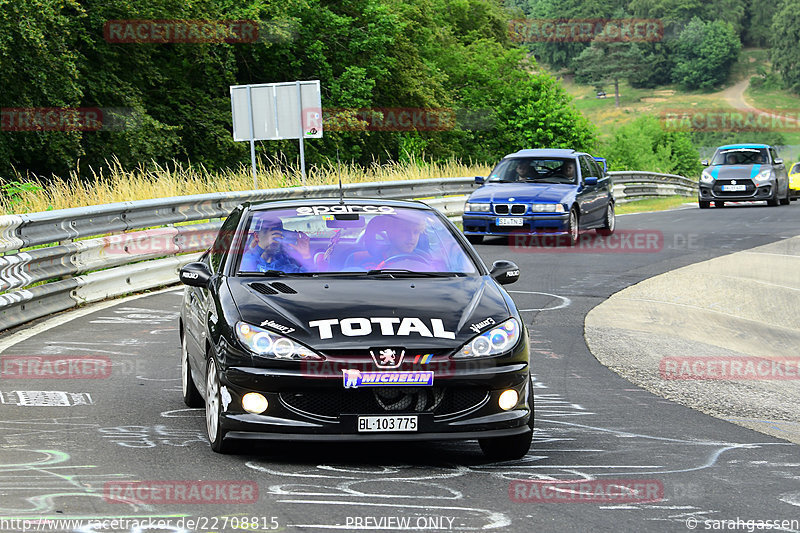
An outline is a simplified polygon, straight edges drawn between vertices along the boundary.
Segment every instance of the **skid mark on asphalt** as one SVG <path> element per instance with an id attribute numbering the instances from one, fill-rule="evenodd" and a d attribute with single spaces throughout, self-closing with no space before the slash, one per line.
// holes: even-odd
<path id="1" fill-rule="evenodd" d="M 453 526 L 459 530 L 493 529 L 513 524 L 512 513 L 472 506 L 473 500 L 480 502 L 480 495 L 464 490 L 472 486 L 489 486 L 506 495 L 513 480 L 557 481 L 630 480 L 655 479 L 664 485 L 664 499 L 658 502 L 624 503 L 602 502 L 594 508 L 606 512 L 636 512 L 642 519 L 684 524 L 688 517 L 700 519 L 716 516 L 719 512 L 704 502 L 705 491 L 699 482 L 686 482 L 679 475 L 706 469 L 724 477 L 725 468 L 739 468 L 737 455 L 768 446 L 782 446 L 782 443 L 738 443 L 691 440 L 602 427 L 593 424 L 599 414 L 558 394 L 547 392 L 547 385 L 534 377 L 536 424 L 532 449 L 523 460 L 474 465 L 452 464 L 373 466 L 329 464 L 324 463 L 298 470 L 266 460 L 250 460 L 246 467 L 265 476 L 270 484 L 264 492 L 276 498 L 278 503 L 314 506 L 315 510 L 304 514 L 320 518 L 288 525 L 312 529 L 352 529 L 354 525 L 337 521 L 335 509 L 351 505 L 356 515 L 392 516 L 397 520 L 410 519 L 412 524 L 420 517 L 434 513 L 453 519 Z M 800 476 L 800 464 L 787 462 L 748 466 L 752 468 L 768 466 L 785 479 L 785 470 L 792 467 Z M 789 505 L 800 505 L 800 494 L 782 494 L 780 500 Z M 455 454 L 464 453 L 465 444 L 441 443 Z M 486 484 L 475 480 L 475 474 L 502 482 Z M 412 501 L 425 502 L 419 506 L 408 505 Z M 652 453 L 631 453 L 644 449 Z"/>

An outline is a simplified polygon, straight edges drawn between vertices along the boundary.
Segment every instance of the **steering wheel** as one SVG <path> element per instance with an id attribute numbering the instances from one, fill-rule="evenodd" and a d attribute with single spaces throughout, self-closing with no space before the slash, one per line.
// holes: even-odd
<path id="1" fill-rule="evenodd" d="M 421 252 L 417 252 L 415 253 L 398 254 L 385 259 L 380 263 L 379 268 L 392 268 L 392 263 L 393 265 L 408 263 L 421 265 L 426 268 L 430 267 L 430 259 L 427 253 Z M 409 270 L 414 270 L 416 269 L 405 266 L 402 268 L 406 268 Z"/>

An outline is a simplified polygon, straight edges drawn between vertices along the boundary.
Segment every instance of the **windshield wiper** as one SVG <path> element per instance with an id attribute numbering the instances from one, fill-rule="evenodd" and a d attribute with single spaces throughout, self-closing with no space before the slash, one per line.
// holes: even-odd
<path id="1" fill-rule="evenodd" d="M 457 275 L 457 273 L 435 272 L 428 272 L 414 271 L 406 269 L 388 268 L 382 269 L 374 269 L 367 271 L 367 276 L 384 275 L 388 275 L 392 277 L 449 277 Z"/>
<path id="2" fill-rule="evenodd" d="M 287 273 L 283 271 L 277 270 L 267 270 L 265 271 L 252 271 L 254 272 L 246 271 L 240 271 L 238 275 L 245 276 L 270 276 L 279 277 L 287 275 Z"/>

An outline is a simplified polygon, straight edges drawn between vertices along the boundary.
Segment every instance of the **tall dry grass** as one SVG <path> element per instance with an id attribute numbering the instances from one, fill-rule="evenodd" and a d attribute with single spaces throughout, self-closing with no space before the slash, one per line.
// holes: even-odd
<path id="1" fill-rule="evenodd" d="M 177 162 L 167 165 L 152 164 L 131 170 L 125 169 L 116 161 L 111 161 L 106 168 L 81 177 L 75 170 L 66 179 L 56 178 L 44 180 L 35 176 L 24 176 L 20 174 L 0 184 L 7 193 L 11 182 L 23 185 L 13 187 L 14 194 L 3 194 L 0 200 L 0 211 L 4 214 L 33 212 L 118 202 L 227 191 L 253 190 L 253 180 L 249 164 L 221 172 L 212 172 L 199 165 L 190 165 Z M 412 159 L 403 163 L 374 164 L 365 167 L 350 163 L 332 163 L 307 168 L 307 185 L 337 184 L 340 176 L 343 183 L 349 183 L 485 175 L 491 170 L 490 166 L 467 164 L 455 159 L 442 163 L 426 163 Z M 274 160 L 258 166 L 258 188 L 280 188 L 301 186 L 300 168 L 281 166 Z"/>

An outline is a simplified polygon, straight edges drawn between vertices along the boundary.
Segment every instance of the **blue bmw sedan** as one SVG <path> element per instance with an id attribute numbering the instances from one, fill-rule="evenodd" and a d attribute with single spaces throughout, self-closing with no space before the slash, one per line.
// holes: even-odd
<path id="1" fill-rule="evenodd" d="M 488 179 L 477 177 L 476 182 L 484 185 L 471 194 L 465 206 L 463 217 L 463 231 L 471 243 L 478 243 L 486 236 L 508 236 L 514 234 L 555 233 L 565 235 L 564 243 L 574 246 L 578 241 L 580 231 L 594 229 L 603 234 L 612 234 L 615 226 L 614 200 L 612 193 L 612 180 L 590 154 L 568 149 L 527 149 L 505 156 L 492 171 Z"/>

